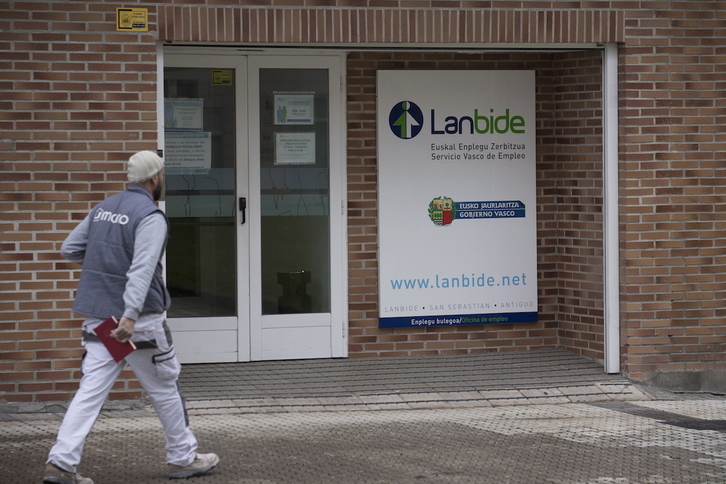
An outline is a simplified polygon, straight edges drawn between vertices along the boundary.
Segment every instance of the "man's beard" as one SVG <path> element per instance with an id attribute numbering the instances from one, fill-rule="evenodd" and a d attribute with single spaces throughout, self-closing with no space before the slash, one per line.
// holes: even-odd
<path id="1" fill-rule="evenodd" d="M 160 201 L 163 190 L 163 187 L 161 183 L 159 183 L 155 188 L 153 193 L 153 197 L 154 201 Z"/>

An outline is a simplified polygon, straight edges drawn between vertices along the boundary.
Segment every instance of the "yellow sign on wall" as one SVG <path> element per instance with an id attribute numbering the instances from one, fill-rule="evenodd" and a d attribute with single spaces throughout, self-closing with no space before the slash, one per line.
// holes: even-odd
<path id="1" fill-rule="evenodd" d="M 117 31 L 148 31 L 148 8 L 116 8 L 117 16 L 116 27 Z"/>

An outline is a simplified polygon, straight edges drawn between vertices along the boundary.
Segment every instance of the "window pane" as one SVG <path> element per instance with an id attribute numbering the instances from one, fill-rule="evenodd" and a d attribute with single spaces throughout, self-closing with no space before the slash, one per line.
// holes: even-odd
<path id="1" fill-rule="evenodd" d="M 329 125 L 328 72 L 324 69 L 260 69 L 260 126 L 262 269 L 262 314 L 317 313 L 330 311 L 329 184 Z"/>
<path id="2" fill-rule="evenodd" d="M 169 317 L 192 317 L 233 316 L 237 314 L 236 294 L 235 175 L 235 101 L 233 71 L 195 68 L 166 68 L 164 85 L 165 113 L 166 212 L 170 222 L 170 237 L 167 249 L 167 285 L 172 297 L 172 305 L 169 311 Z"/>

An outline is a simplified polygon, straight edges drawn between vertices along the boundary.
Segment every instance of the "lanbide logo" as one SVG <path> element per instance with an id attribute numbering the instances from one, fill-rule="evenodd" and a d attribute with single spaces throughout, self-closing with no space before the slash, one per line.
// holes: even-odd
<path id="1" fill-rule="evenodd" d="M 389 126 L 392 132 L 398 137 L 402 139 L 410 139 L 419 134 L 423 127 L 424 121 L 423 113 L 418 105 L 409 101 L 403 101 L 396 104 L 391 110 L 389 116 Z"/>
<path id="2" fill-rule="evenodd" d="M 442 135 L 469 134 L 473 135 L 490 134 L 508 134 L 520 135 L 526 133 L 526 123 L 523 116 L 511 113 L 509 107 L 502 112 L 492 109 L 487 110 L 474 109 L 472 115 L 457 116 L 453 115 L 437 115 L 436 109 L 430 109 L 430 135 Z M 402 101 L 394 105 L 389 114 L 389 126 L 394 135 L 402 139 L 411 139 L 418 135 L 423 128 L 425 120 L 421 108 L 416 104 L 410 101 Z"/>

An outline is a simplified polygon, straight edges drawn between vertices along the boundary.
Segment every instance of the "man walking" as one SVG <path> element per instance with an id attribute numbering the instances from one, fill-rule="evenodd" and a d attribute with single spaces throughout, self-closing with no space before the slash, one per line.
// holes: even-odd
<path id="1" fill-rule="evenodd" d="M 154 202 L 160 199 L 164 182 L 163 160 L 153 151 L 142 151 L 131 156 L 128 163 L 128 179 L 130 183 L 126 190 L 110 197 L 93 208 L 89 214 L 72 232 L 62 245 L 61 253 L 66 259 L 83 265 L 73 311 L 86 315 L 83 325 L 83 343 L 87 351 L 82 363 L 82 377 L 79 389 L 69 407 L 59 431 L 56 443 L 50 451 L 43 480 L 47 484 L 93 484 L 92 480 L 77 473 L 84 444 L 116 379 L 128 363 L 148 395 L 164 429 L 170 478 L 186 478 L 204 474 L 219 465 L 218 455 L 197 453 L 197 441 L 188 426 L 187 416 L 177 383 L 181 367 L 176 358 L 165 316 L 171 301 L 162 277 L 161 257 L 165 249 L 168 235 L 168 220 Z M 133 341 L 138 348 L 117 364 L 93 331 L 102 322 L 111 316 L 119 317 L 119 323 L 112 336 L 122 342 Z"/>

